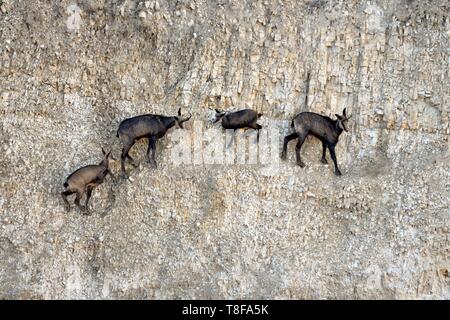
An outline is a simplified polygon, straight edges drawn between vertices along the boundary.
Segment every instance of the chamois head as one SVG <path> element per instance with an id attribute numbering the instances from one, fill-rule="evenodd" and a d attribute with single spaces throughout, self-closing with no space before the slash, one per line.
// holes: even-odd
<path id="1" fill-rule="evenodd" d="M 179 128 L 183 129 L 183 123 L 187 121 L 191 118 L 191 114 L 186 118 L 181 118 L 181 108 L 179 108 L 178 112 L 178 116 L 176 116 L 174 117 L 176 126 Z"/>
<path id="2" fill-rule="evenodd" d="M 217 109 L 215 109 L 216 113 L 215 116 L 217 117 L 213 120 L 213 124 L 214 124 L 221 120 L 226 114 L 226 112 L 221 111 Z"/>
<path id="3" fill-rule="evenodd" d="M 343 109 L 343 114 L 341 115 L 335 114 L 337 118 L 337 123 L 338 127 L 342 129 L 347 132 L 348 132 L 347 125 L 348 121 L 351 117 L 351 115 L 349 116 L 346 115 L 346 108 Z"/>

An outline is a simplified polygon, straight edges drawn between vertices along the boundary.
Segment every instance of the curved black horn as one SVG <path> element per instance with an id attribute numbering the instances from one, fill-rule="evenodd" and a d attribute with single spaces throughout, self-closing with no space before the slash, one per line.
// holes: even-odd
<path id="1" fill-rule="evenodd" d="M 344 116 L 346 116 L 346 108 L 344 108 L 343 113 Z"/>
<path id="2" fill-rule="evenodd" d="M 179 108 L 178 111 L 178 116 L 181 116 L 181 108 Z"/>

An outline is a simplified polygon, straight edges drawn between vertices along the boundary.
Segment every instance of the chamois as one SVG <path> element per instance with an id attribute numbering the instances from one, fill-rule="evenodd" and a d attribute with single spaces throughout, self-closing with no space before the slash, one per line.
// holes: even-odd
<path id="1" fill-rule="evenodd" d="M 258 118 L 259 118 L 263 115 L 255 111 L 250 109 L 244 109 L 239 111 L 227 113 L 228 112 L 223 112 L 215 108 L 216 113 L 216 117 L 212 124 L 214 124 L 221 120 L 221 124 L 224 129 L 234 129 L 234 133 L 238 129 L 242 128 L 246 130 L 250 128 L 258 130 L 257 140 L 259 140 L 259 131 L 263 127 L 257 123 Z"/>
<path id="2" fill-rule="evenodd" d="M 339 176 L 342 175 L 338 167 L 335 151 L 335 147 L 338 142 L 339 137 L 343 130 L 347 131 L 347 123 L 351 116 L 346 116 L 346 108 L 344 108 L 343 115 L 335 114 L 337 118 L 336 120 L 332 120 L 331 118 L 310 112 L 304 112 L 300 113 L 292 120 L 291 127 L 294 127 L 295 133 L 289 135 L 284 138 L 283 150 L 281 156 L 282 159 L 286 159 L 286 153 L 288 142 L 294 139 L 299 138 L 296 147 L 296 162 L 301 167 L 305 166 L 300 157 L 300 150 L 307 136 L 311 134 L 322 141 L 322 155 L 321 162 L 325 164 L 327 163 L 326 157 L 326 148 L 328 148 L 335 167 L 335 175 Z"/>
<path id="3" fill-rule="evenodd" d="M 121 142 L 123 147 L 121 155 L 121 169 L 123 177 L 127 178 L 128 176 L 125 169 L 125 161 L 128 157 L 134 167 L 137 167 L 134 160 L 128 153 L 135 142 L 143 138 L 149 138 L 147 156 L 148 163 L 153 163 L 155 169 L 157 166 L 155 158 L 156 148 L 156 140 L 161 138 L 166 134 L 167 130 L 175 125 L 180 128 L 183 128 L 183 123 L 189 120 L 192 116 L 182 119 L 181 116 L 181 107 L 178 111 L 178 116 L 167 116 L 151 114 L 145 114 L 126 119 L 121 122 L 117 131 L 117 136 Z M 150 160 L 150 151 L 152 151 L 152 157 Z"/>
<path id="4" fill-rule="evenodd" d="M 78 169 L 70 175 L 67 178 L 64 184 L 66 190 L 60 193 L 64 201 L 66 210 L 70 212 L 70 205 L 66 197 L 76 192 L 76 197 L 74 202 L 84 214 L 89 214 L 88 203 L 92 194 L 93 188 L 101 184 L 108 173 L 113 179 L 115 178 L 110 169 L 110 164 L 111 160 L 116 160 L 113 156 L 111 152 L 105 153 L 102 147 L 102 152 L 105 158 L 97 165 L 88 165 Z M 80 200 L 85 192 L 87 193 L 84 207 L 80 205 Z"/>

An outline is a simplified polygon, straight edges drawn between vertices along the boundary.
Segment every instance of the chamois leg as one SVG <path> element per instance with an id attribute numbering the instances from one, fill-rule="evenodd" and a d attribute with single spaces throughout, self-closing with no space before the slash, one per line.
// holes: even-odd
<path id="1" fill-rule="evenodd" d="M 148 138 L 150 139 L 149 140 L 147 154 L 147 159 L 149 163 L 153 164 L 154 168 L 157 168 L 156 159 L 155 161 L 156 145 L 156 137 L 152 136 Z M 152 152 L 152 156 L 150 159 L 150 150 Z"/>
<path id="2" fill-rule="evenodd" d="M 75 192 L 67 190 L 63 192 L 61 192 L 61 194 L 65 204 L 65 208 L 68 213 L 70 210 L 70 204 L 67 199 L 67 195 L 68 196 L 74 193 Z"/>
<path id="3" fill-rule="evenodd" d="M 286 158 L 286 154 L 287 150 L 288 142 L 294 139 L 298 138 L 298 137 L 297 133 L 292 133 L 294 134 L 289 135 L 284 138 L 283 150 L 282 151 L 281 157 L 284 161 Z"/>
<path id="4" fill-rule="evenodd" d="M 259 143 L 260 131 L 262 128 L 262 126 L 258 125 L 259 127 L 257 130 L 257 143 Z"/>
<path id="5" fill-rule="evenodd" d="M 130 157 L 128 154 L 128 152 L 134 143 L 135 142 L 127 142 L 126 144 L 125 142 L 123 149 L 122 148 L 121 161 L 121 169 L 122 175 L 124 178 L 128 178 L 128 175 L 125 169 L 125 161 L 127 157 L 130 158 Z"/>
<path id="6" fill-rule="evenodd" d="M 88 203 L 91 197 L 93 189 L 93 187 L 88 187 L 87 190 L 87 192 L 85 204 L 85 208 L 86 212 L 90 212 L 89 211 Z"/>
<path id="7" fill-rule="evenodd" d="M 326 155 L 326 150 L 327 146 L 325 141 L 322 140 L 322 156 L 321 161 L 323 164 L 327 164 Z"/>
<path id="8" fill-rule="evenodd" d="M 299 136 L 299 138 L 296 147 L 296 159 L 297 165 L 298 165 L 303 168 L 306 165 L 301 161 L 301 157 L 300 154 L 301 148 L 306 138 L 306 135 Z"/>
<path id="9" fill-rule="evenodd" d="M 74 202 L 77 207 L 83 212 L 85 212 L 85 208 L 80 204 L 80 201 L 84 192 L 80 191 L 76 191 L 76 197 Z"/>
<path id="10" fill-rule="evenodd" d="M 126 156 L 127 159 L 129 159 L 131 165 L 135 168 L 137 168 L 139 166 L 139 162 L 137 161 L 129 155 L 129 151 L 128 149 Z M 134 142 L 130 145 L 129 149 L 131 149 L 131 148 L 134 144 Z"/>
<path id="11" fill-rule="evenodd" d="M 340 171 L 338 167 L 337 160 L 335 152 L 335 146 L 330 144 L 329 143 L 328 147 L 330 151 L 330 154 L 335 166 L 335 174 L 336 176 L 340 176 L 343 174 Z"/>

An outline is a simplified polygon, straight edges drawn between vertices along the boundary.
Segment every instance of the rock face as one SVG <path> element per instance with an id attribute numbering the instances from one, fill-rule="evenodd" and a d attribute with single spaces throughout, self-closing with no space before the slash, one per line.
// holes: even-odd
<path id="1" fill-rule="evenodd" d="M 0 0 L 0 137 L 2 151 L 0 161 L 0 298 L 77 298 L 129 298 L 162 299 L 172 298 L 399 299 L 450 299 L 450 249 L 449 64 L 450 6 L 448 1 L 324 1 L 235 1 L 136 1 L 124 0 L 22 1 Z M 218 147 L 225 134 L 218 130 L 207 139 L 213 107 L 231 111 L 250 107 L 262 113 L 262 141 L 273 141 L 274 151 L 281 147 L 283 137 L 291 132 L 290 121 L 299 111 L 309 110 L 331 116 L 345 108 L 351 113 L 350 132 L 343 134 L 336 149 L 343 177 L 334 177 L 332 166 L 320 164 L 321 143 L 309 138 L 301 152 L 307 168 L 295 166 L 295 142 L 290 143 L 287 162 L 280 161 L 277 153 L 267 165 L 260 161 L 208 162 L 201 150 Z M 158 169 L 152 169 L 144 160 L 146 142 L 138 143 L 131 153 L 142 165 L 131 173 L 131 181 L 109 179 L 92 193 L 92 216 L 83 216 L 77 209 L 65 213 L 60 194 L 65 177 L 80 166 L 101 161 L 101 147 L 111 146 L 118 159 L 121 148 L 115 136 L 118 125 L 124 118 L 143 113 L 175 114 L 179 107 L 193 115 L 183 130 L 171 130 L 157 145 Z M 188 162 L 174 163 L 174 150 L 181 145 L 191 151 Z M 176 135 L 183 131 L 185 142 L 177 144 Z M 120 163 L 114 163 L 113 172 L 118 173 Z M 235 147 L 246 142 L 240 136 Z"/>

